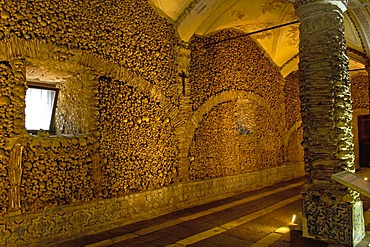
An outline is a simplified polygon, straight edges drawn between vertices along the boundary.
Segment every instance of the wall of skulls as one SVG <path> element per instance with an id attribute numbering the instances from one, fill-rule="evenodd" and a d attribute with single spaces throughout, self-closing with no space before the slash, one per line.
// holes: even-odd
<path id="1" fill-rule="evenodd" d="M 60 50 L 47 53 L 46 58 L 42 59 L 42 51 L 37 49 L 30 43 L 22 44 L 20 40 L 13 40 L 17 45 L 29 46 L 27 47 L 21 47 L 25 50 L 30 49 L 35 49 L 35 54 L 23 54 L 26 58 L 25 62 L 26 68 L 26 78 L 30 85 L 37 82 L 54 87 L 59 89 L 56 112 L 55 121 L 56 134 L 65 134 L 70 135 L 90 132 L 96 129 L 97 120 L 96 101 L 95 96 L 97 91 L 98 73 L 92 69 L 82 65 L 75 61 L 71 61 L 70 57 L 74 55 L 70 50 L 70 54 L 65 53 L 66 49 L 63 52 Z"/>
<path id="2" fill-rule="evenodd" d="M 145 212 L 148 203 L 162 213 L 153 198 L 143 191 L 159 189 L 188 178 L 179 178 L 179 153 L 174 120 L 177 111 L 170 112 L 164 102 L 171 102 L 176 110 L 180 97 L 176 47 L 180 46 L 174 28 L 155 13 L 147 0 L 129 1 L 42 1 L 9 0 L 0 2 L 0 41 L 14 38 L 51 42 L 54 46 L 96 55 L 103 61 L 109 61 L 138 75 L 127 80 L 143 79 L 149 85 L 157 86 L 156 90 L 164 92 L 165 99 L 134 86 L 123 78 L 119 80 L 107 76 L 108 71 L 95 72 L 84 68 L 58 85 L 61 91 L 59 106 L 57 112 L 57 134 L 74 134 L 70 136 L 29 136 L 24 129 L 24 105 L 25 73 L 23 64 L 0 62 L 0 112 L 3 123 L 0 132 L 0 212 L 35 212 L 35 222 L 43 222 L 42 209 L 71 204 L 79 208 L 78 202 L 96 202 L 105 197 L 103 211 L 124 195 L 139 192 L 147 198 L 141 211 Z M 201 197 L 213 191 L 216 196 L 230 181 L 229 190 L 243 188 L 239 184 L 260 181 L 259 176 L 265 177 L 272 169 L 280 179 L 297 176 L 290 167 L 283 167 L 284 175 L 278 166 L 282 164 L 282 132 L 278 125 L 285 126 L 285 114 L 282 78 L 278 70 L 263 53 L 256 43 L 249 37 L 206 47 L 211 42 L 237 34 L 229 30 L 208 38 L 195 38 L 190 45 L 192 55 L 187 90 L 194 111 L 206 102 L 210 97 L 226 91 L 240 90 L 261 96 L 277 114 L 273 118 L 266 109 L 252 100 L 245 100 L 222 103 L 210 110 L 195 133 L 189 154 L 191 162 L 190 176 L 191 180 L 214 178 L 240 174 L 251 179 L 233 178 L 241 183 L 230 180 L 218 180 L 219 186 L 213 186 L 209 179 L 203 190 L 193 184 L 194 189 L 187 191 L 189 187 L 178 185 L 176 198 L 185 198 L 201 203 Z M 73 54 L 61 53 L 50 56 L 48 61 L 73 59 Z M 168 208 L 175 210 L 178 206 L 170 196 Z M 25 236 L 46 236 L 40 229 L 37 234 L 25 232 Z M 112 224 L 123 220 L 119 211 Z M 18 225 L 8 217 L 11 227 L 17 229 Z M 65 234 L 70 237 L 76 229 L 71 228 Z M 61 212 L 59 222 L 68 221 Z M 132 205 L 124 204 L 131 212 L 135 210 Z M 102 230 L 98 223 L 90 228 Z M 82 233 L 86 229 L 81 226 L 78 230 Z M 225 146 L 229 154 L 221 152 Z M 34 242 L 39 241 L 39 237 L 32 237 Z M 79 209 L 90 207 L 87 203 Z M 100 67 L 98 61 L 94 68 Z M 102 219 L 101 224 L 108 219 Z"/>
<path id="3" fill-rule="evenodd" d="M 284 91 L 285 98 L 286 120 L 286 125 L 288 129 L 293 126 L 296 122 L 301 121 L 301 104 L 299 96 L 299 75 L 298 71 L 294 71 L 285 78 L 285 82 Z"/>
<path id="4" fill-rule="evenodd" d="M 178 173 L 178 145 L 174 137 L 174 130 L 172 122 L 168 115 L 163 111 L 161 103 L 154 100 L 149 96 L 122 82 L 105 77 L 101 77 L 99 83 L 99 108 L 100 114 L 99 119 L 100 127 L 100 150 L 102 157 L 102 192 L 104 197 L 111 197 L 124 194 L 130 192 L 138 192 L 144 190 L 163 187 L 173 183 L 177 181 Z"/>
<path id="5" fill-rule="evenodd" d="M 289 162 L 303 162 L 304 160 L 304 151 L 303 147 L 301 143 L 303 139 L 303 129 L 304 128 L 300 127 L 299 128 L 292 132 L 288 139 L 287 148 L 286 146 L 287 152 L 286 161 Z"/>
<path id="6" fill-rule="evenodd" d="M 284 110 L 280 108 L 284 103 L 284 95 L 282 94 L 283 78 L 279 72 L 279 68 L 273 65 L 267 56 L 252 38 L 246 37 L 215 44 L 211 43 L 227 38 L 237 36 L 239 33 L 232 31 L 221 31 L 213 36 L 206 38 L 200 37 L 194 38 L 190 47 L 192 54 L 192 60 L 190 68 L 192 75 L 189 79 L 191 84 L 191 96 L 193 109 L 197 109 L 201 105 L 211 96 L 221 92 L 235 89 L 249 91 L 256 93 L 268 101 L 271 107 L 279 112 L 281 119 L 284 119 Z"/>
<path id="7" fill-rule="evenodd" d="M 94 81 L 88 80 L 65 90 L 61 87 L 62 102 L 58 107 L 58 112 L 64 112 L 72 110 L 81 111 L 95 107 L 95 111 L 91 111 L 91 116 L 97 116 L 98 125 L 92 119 L 99 133 L 94 131 L 86 134 L 53 136 L 46 134 L 38 136 L 29 136 L 24 127 L 25 89 L 26 91 L 24 65 L 18 73 L 16 65 L 12 66 L 7 62 L 2 62 L 3 75 L 1 101 L 4 106 L 4 123 L 10 123 L 2 126 L 4 137 L 1 160 L 2 176 L 2 202 L 1 209 L 3 213 L 7 211 L 35 212 L 51 206 L 56 206 L 78 202 L 88 201 L 98 197 L 111 197 L 165 186 L 176 182 L 178 174 L 177 164 L 178 150 L 174 135 L 174 129 L 171 119 L 162 102 L 156 101 L 149 95 L 123 82 L 105 77 L 101 77 L 96 86 L 96 95 L 92 94 Z M 15 199 L 17 207 L 9 206 L 8 198 Z M 22 148 L 20 152 L 14 154 L 15 144 L 20 144 Z M 78 101 L 74 101 L 78 94 L 87 94 Z M 97 98 L 90 103 L 85 100 L 93 95 Z M 9 196 L 8 189 L 14 189 L 14 196 Z M 16 180 L 10 181 L 11 174 L 15 174 Z M 77 80 L 68 80 L 64 87 Z M 73 106 L 79 102 L 85 101 L 83 105 Z M 79 126 L 78 121 L 72 126 Z M 89 78 L 94 75 L 86 73 Z M 12 110 L 12 106 L 16 106 L 16 110 Z M 77 88 L 84 87 L 84 91 Z M 85 115 L 81 114 L 82 121 Z"/>
<path id="8" fill-rule="evenodd" d="M 278 125 L 285 127 L 284 96 L 282 90 L 282 83 L 283 79 L 278 70 L 264 54 L 258 46 L 251 38 L 247 37 L 212 45 L 213 42 L 239 34 L 231 31 L 224 31 L 208 38 L 194 38 L 190 47 L 192 54 L 190 69 L 191 74 L 190 79 L 191 89 L 190 95 L 193 111 L 205 104 L 213 96 L 232 90 L 242 90 L 262 97 L 276 114 L 275 119 L 268 111 L 251 100 L 240 99 L 219 105 L 210 110 L 200 123 L 194 134 L 189 154 L 190 166 L 189 165 L 190 179 L 203 179 L 227 176 L 274 167 L 282 163 L 282 134 Z"/>
<path id="9" fill-rule="evenodd" d="M 352 108 L 355 109 L 363 108 L 368 109 L 369 107 L 369 78 L 367 74 L 358 74 L 360 75 L 351 76 L 351 88 Z"/>
<path id="10" fill-rule="evenodd" d="M 94 196 L 95 182 L 93 178 L 97 164 L 93 162 L 93 157 L 97 150 L 96 142 L 97 138 L 92 135 L 85 135 L 72 138 L 64 137 L 31 137 L 22 143 L 26 146 L 23 151 L 22 174 L 22 180 L 20 192 L 22 209 L 22 212 L 39 211 L 47 207 L 67 204 L 75 202 L 82 202 L 91 200 Z"/>
<path id="11" fill-rule="evenodd" d="M 92 1 L 88 2 L 63 0 L 59 1 L 40 1 L 32 2 L 12 0 L 0 3 L 0 40 L 15 38 L 30 40 L 44 40 L 53 44 L 67 48 L 84 50 L 116 63 L 139 75 L 151 84 L 159 87 L 174 105 L 178 105 L 178 91 L 175 46 L 179 43 L 173 27 L 163 18 L 158 15 L 146 0 L 132 1 Z M 60 97 L 57 112 L 57 134 L 73 134 L 90 132 L 95 123 L 90 120 L 98 117 L 102 121 L 100 138 L 104 164 L 101 172 L 112 177 L 101 182 L 103 196 L 110 197 L 131 191 L 135 192 L 150 188 L 157 188 L 176 181 L 176 145 L 174 141 L 172 125 L 169 117 L 164 114 L 158 102 L 152 102 L 149 95 L 143 95 L 134 88 L 124 87 L 123 82 L 113 81 L 119 84 L 116 88 L 110 84 L 100 84 L 101 92 L 109 92 L 99 94 L 102 110 L 100 115 L 95 113 L 91 106 L 91 96 L 95 96 L 94 85 L 97 78 L 88 71 L 81 71 L 57 85 L 60 89 Z M 64 165 L 68 171 L 74 162 L 77 168 L 83 170 L 87 180 L 91 179 L 91 174 L 85 171 L 91 164 L 91 148 L 78 154 L 73 152 L 81 151 L 77 143 L 74 148 L 60 151 L 57 155 L 54 151 L 46 157 L 45 149 L 50 146 L 48 140 L 36 139 L 42 147 L 36 151 L 30 151 L 30 141 L 25 141 L 25 159 L 37 160 L 40 155 L 41 163 L 47 163 L 59 156 L 55 163 Z M 88 180 L 85 195 L 68 195 L 66 200 L 70 202 L 74 198 L 91 198 L 92 186 Z M 37 174 L 40 178 L 42 169 L 31 168 L 28 163 L 28 168 L 23 175 L 27 177 Z M 42 182 L 23 188 L 23 190 L 33 189 L 35 195 L 44 190 Z M 59 175 L 60 171 L 50 171 L 46 168 L 43 180 L 55 174 Z M 67 61 L 72 54 L 61 54 L 57 59 Z M 59 204 L 58 199 L 52 200 L 47 197 L 40 201 Z M 65 165 L 68 151 L 72 162 Z M 118 89 L 125 91 L 123 96 L 118 94 Z M 127 119 L 118 119 L 119 115 L 126 116 Z M 28 201 L 32 201 L 38 196 L 26 195 L 33 197 Z M 116 100 L 112 95 L 119 95 Z M 85 168 L 78 167 L 83 164 Z M 107 115 L 107 111 L 113 111 Z M 111 130 L 117 127 L 116 131 Z M 71 176 L 75 179 L 82 179 Z"/>
<path id="12" fill-rule="evenodd" d="M 97 101 L 95 97 L 97 89 L 98 80 L 96 75 L 89 69 L 86 68 L 81 70 L 72 77 L 66 79 L 57 85 L 59 89 L 58 102 L 58 106 L 56 110 L 56 134 L 74 134 L 87 133 L 95 130 L 97 125 L 97 119 L 98 113 L 96 109 L 95 110 Z"/>
<path id="13" fill-rule="evenodd" d="M 353 130 L 354 147 L 355 157 L 355 164 L 359 169 L 359 151 L 358 118 L 359 115 L 365 115 L 369 114 L 369 78 L 367 74 L 361 74 L 363 73 L 355 75 L 351 75 L 351 93 L 353 112 L 352 124 Z"/>
<path id="14" fill-rule="evenodd" d="M 53 1 L 43 1 L 7 0 L 6 3 L 0 1 L 0 39 L 16 37 L 29 40 L 33 39 L 44 40 L 60 46 L 85 50 L 89 52 L 97 54 L 101 57 L 115 62 L 131 71 L 140 75 L 153 84 L 161 87 L 168 97 L 171 97 L 173 103 L 178 105 L 178 88 L 176 84 L 177 71 L 174 67 L 176 63 L 175 47 L 179 42 L 175 33 L 175 29 L 163 18 L 159 16 L 146 0 L 126 1 L 113 0 L 109 1 L 73 1 L 69 0 Z"/>
<path id="15" fill-rule="evenodd" d="M 303 147 L 301 143 L 303 139 L 303 131 L 302 127 L 300 127 L 302 119 L 301 114 L 301 104 L 299 96 L 299 75 L 298 71 L 294 71 L 285 78 L 285 84 L 284 89 L 285 101 L 286 123 L 287 129 L 289 130 L 288 133 L 286 147 L 285 160 L 288 162 L 303 162 L 303 158 L 304 152 Z"/>
<path id="16" fill-rule="evenodd" d="M 98 152 L 97 136 L 93 134 L 86 134 L 82 136 L 67 137 L 63 136 L 51 137 L 47 134 L 36 136 L 31 136 L 26 132 L 24 115 L 26 82 L 24 60 L 14 60 L 10 62 L 1 62 L 0 90 L 1 108 L 3 113 L 2 118 L 0 157 L 1 174 L 0 178 L 1 188 L 0 194 L 1 200 L 0 209 L 2 214 L 8 213 L 31 212 L 39 211 L 51 206 L 57 206 L 79 201 L 87 201 L 92 199 L 96 190 L 95 186 L 96 182 L 95 176 L 98 162 L 94 155 Z"/>
<path id="17" fill-rule="evenodd" d="M 11 184 L 8 178 L 8 166 L 12 145 L 8 140 L 18 135 L 22 134 L 22 130 L 21 126 L 24 125 L 24 117 L 23 108 L 25 104 L 24 101 L 24 89 L 25 87 L 24 74 L 22 74 L 22 61 L 18 66 L 17 61 L 11 63 L 6 61 L 0 61 L 0 118 L 2 124 L 0 130 L 0 209 L 0 213 L 6 213 L 8 206 L 8 197 L 10 190 Z"/>
<path id="18" fill-rule="evenodd" d="M 258 105 L 253 100 L 237 100 L 239 101 L 220 104 L 212 109 L 203 119 L 195 133 L 192 145 L 190 149 L 190 180 L 205 179 L 236 175 L 275 167 L 281 165 L 282 161 L 281 146 L 281 137 L 275 122 L 264 108 Z"/>

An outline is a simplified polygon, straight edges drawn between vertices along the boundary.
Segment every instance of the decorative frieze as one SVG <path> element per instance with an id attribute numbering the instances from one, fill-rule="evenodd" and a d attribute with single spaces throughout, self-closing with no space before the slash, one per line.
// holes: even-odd
<path id="1" fill-rule="evenodd" d="M 0 218 L 0 246 L 8 247 L 29 245 L 48 246 L 52 242 L 98 232 L 129 224 L 136 221 L 156 217 L 174 211 L 224 198 L 233 195 L 237 192 L 242 192 L 268 186 L 280 181 L 287 180 L 303 176 L 303 164 L 296 164 L 284 165 L 265 170 L 203 181 L 197 181 L 182 183 L 154 190 L 120 196 L 115 198 L 94 200 L 85 203 L 77 202 L 67 205 L 49 207 L 40 212 L 29 213 L 24 215 L 8 215 Z"/>
<path id="2" fill-rule="evenodd" d="M 311 4 L 313 5 L 315 4 L 320 5 L 321 10 L 322 10 L 326 7 L 323 5 L 329 5 L 334 4 L 332 5 L 340 6 L 340 5 L 346 8 L 346 7 L 348 4 L 349 0 L 295 0 L 294 2 L 294 6 L 296 10 L 300 8 L 302 6 L 307 4 Z M 343 13 L 345 10 L 346 9 L 342 9 Z M 306 5 L 305 8 L 307 7 Z"/>

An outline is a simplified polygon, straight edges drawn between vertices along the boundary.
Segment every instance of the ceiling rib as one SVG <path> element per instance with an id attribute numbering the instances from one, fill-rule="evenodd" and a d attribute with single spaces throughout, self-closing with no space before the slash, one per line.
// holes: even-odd
<path id="1" fill-rule="evenodd" d="M 295 21 L 294 21 L 278 25 L 263 29 L 255 31 L 254 31 L 240 35 L 233 37 L 232 37 L 217 41 L 207 44 L 204 46 L 209 46 L 228 41 L 240 38 L 247 36 L 272 30 L 283 27 L 291 25 L 298 23 L 299 23 L 299 20 Z"/>

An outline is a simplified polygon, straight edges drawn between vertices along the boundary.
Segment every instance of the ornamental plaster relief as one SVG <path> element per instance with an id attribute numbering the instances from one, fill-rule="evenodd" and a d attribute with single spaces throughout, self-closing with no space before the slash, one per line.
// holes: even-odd
<path id="1" fill-rule="evenodd" d="M 312 4 L 316 4 L 320 7 L 318 8 L 323 8 L 323 9 L 329 5 L 332 5 L 344 7 L 348 5 L 349 0 L 292 0 L 293 3 L 296 10 L 305 5 L 306 5 L 305 7 L 309 8 L 307 5 L 311 6 L 310 7 L 314 5 Z M 344 10 L 343 11 L 344 13 Z"/>

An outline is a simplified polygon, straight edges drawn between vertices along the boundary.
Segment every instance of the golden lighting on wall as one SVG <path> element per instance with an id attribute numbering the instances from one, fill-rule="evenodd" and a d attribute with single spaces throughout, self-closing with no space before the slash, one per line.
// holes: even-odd
<path id="1" fill-rule="evenodd" d="M 297 223 L 295 222 L 296 218 L 296 214 L 293 214 L 291 223 Z"/>

